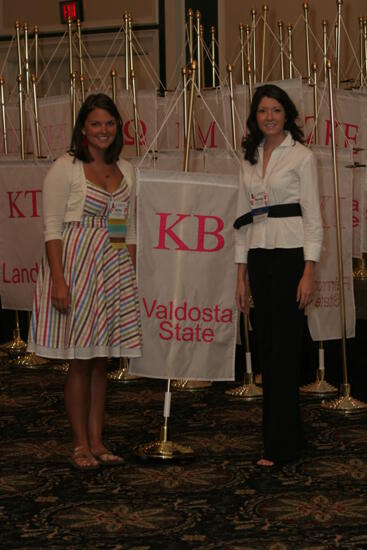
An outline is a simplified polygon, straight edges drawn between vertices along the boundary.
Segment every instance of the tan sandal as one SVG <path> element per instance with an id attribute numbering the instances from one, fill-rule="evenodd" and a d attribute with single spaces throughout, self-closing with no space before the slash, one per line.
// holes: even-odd
<path id="1" fill-rule="evenodd" d="M 93 451 L 92 449 L 92 454 L 97 461 L 98 461 L 100 465 L 111 466 L 116 466 L 124 464 L 124 462 L 123 458 L 111 452 L 110 450 L 106 449 L 107 450 L 99 451 Z"/>
<path id="2" fill-rule="evenodd" d="M 71 460 L 72 465 L 77 469 L 87 471 L 91 470 L 95 470 L 99 468 L 99 464 L 91 453 L 90 451 L 84 449 L 80 446 L 74 449 L 73 454 Z"/>

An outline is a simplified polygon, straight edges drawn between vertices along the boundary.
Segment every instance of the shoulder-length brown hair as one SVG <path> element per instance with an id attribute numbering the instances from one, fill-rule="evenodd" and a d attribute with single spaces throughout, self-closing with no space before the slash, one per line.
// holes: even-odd
<path id="1" fill-rule="evenodd" d="M 104 159 L 107 165 L 117 161 L 123 146 L 122 119 L 115 104 L 111 98 L 103 93 L 89 95 L 81 107 L 76 121 L 72 136 L 71 142 L 70 153 L 81 161 L 88 163 L 92 162 L 93 158 L 90 154 L 82 133 L 87 117 L 93 110 L 97 108 L 105 110 L 116 120 L 117 126 L 116 136 L 113 142 L 106 150 L 104 154 Z"/>

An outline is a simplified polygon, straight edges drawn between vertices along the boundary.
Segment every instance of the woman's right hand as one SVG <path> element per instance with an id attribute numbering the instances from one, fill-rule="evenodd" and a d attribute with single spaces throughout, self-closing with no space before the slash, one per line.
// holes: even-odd
<path id="1" fill-rule="evenodd" d="M 69 287 L 67 285 L 65 279 L 60 279 L 59 281 L 54 281 L 52 285 L 51 298 L 51 303 L 59 312 L 64 313 L 68 313 L 71 303 L 71 299 Z"/>
<path id="2" fill-rule="evenodd" d="M 249 314 L 249 298 L 250 292 L 248 276 L 247 269 L 244 264 L 238 264 L 238 272 L 236 294 L 236 302 L 238 309 L 242 312 L 247 315 Z"/>

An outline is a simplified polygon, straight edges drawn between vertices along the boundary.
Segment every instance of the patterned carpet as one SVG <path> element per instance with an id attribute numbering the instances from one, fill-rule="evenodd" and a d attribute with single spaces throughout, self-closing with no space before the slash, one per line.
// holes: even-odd
<path id="1" fill-rule="evenodd" d="M 127 385 L 109 381 L 106 442 L 126 458 L 123 466 L 85 473 L 74 470 L 68 461 L 71 449 L 69 430 L 63 407 L 63 374 L 52 369 L 26 370 L 11 365 L 6 357 L 0 360 L 1 449 L 0 502 L 3 548 L 19 549 L 100 548 L 139 550 L 163 549 L 277 550 L 362 549 L 367 547 L 367 415 L 348 418 L 327 413 L 314 401 L 303 401 L 302 407 L 308 443 L 301 461 L 286 467 L 263 470 L 253 464 L 261 452 L 261 406 L 230 398 L 224 393 L 232 384 L 216 383 L 209 391 L 192 393 L 178 392 L 173 393 L 170 432 L 172 440 L 194 447 L 195 459 L 185 463 L 159 463 L 138 461 L 132 452 L 135 445 L 157 439 L 162 422 L 163 382 L 143 380 Z"/>

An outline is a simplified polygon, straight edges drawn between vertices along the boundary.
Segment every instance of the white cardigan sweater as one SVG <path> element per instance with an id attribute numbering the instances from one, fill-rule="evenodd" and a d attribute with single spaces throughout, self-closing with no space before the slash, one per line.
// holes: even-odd
<path id="1" fill-rule="evenodd" d="M 83 162 L 68 154 L 64 154 L 55 161 L 48 172 L 44 180 L 42 197 L 43 205 L 44 233 L 44 241 L 61 240 L 63 223 L 71 221 L 80 221 L 82 217 L 86 195 L 87 185 L 83 167 Z M 135 170 L 129 162 L 120 158 L 117 164 L 124 177 L 129 189 L 130 195 L 128 210 L 126 244 L 136 244 L 136 224 L 135 217 L 136 185 Z"/>

